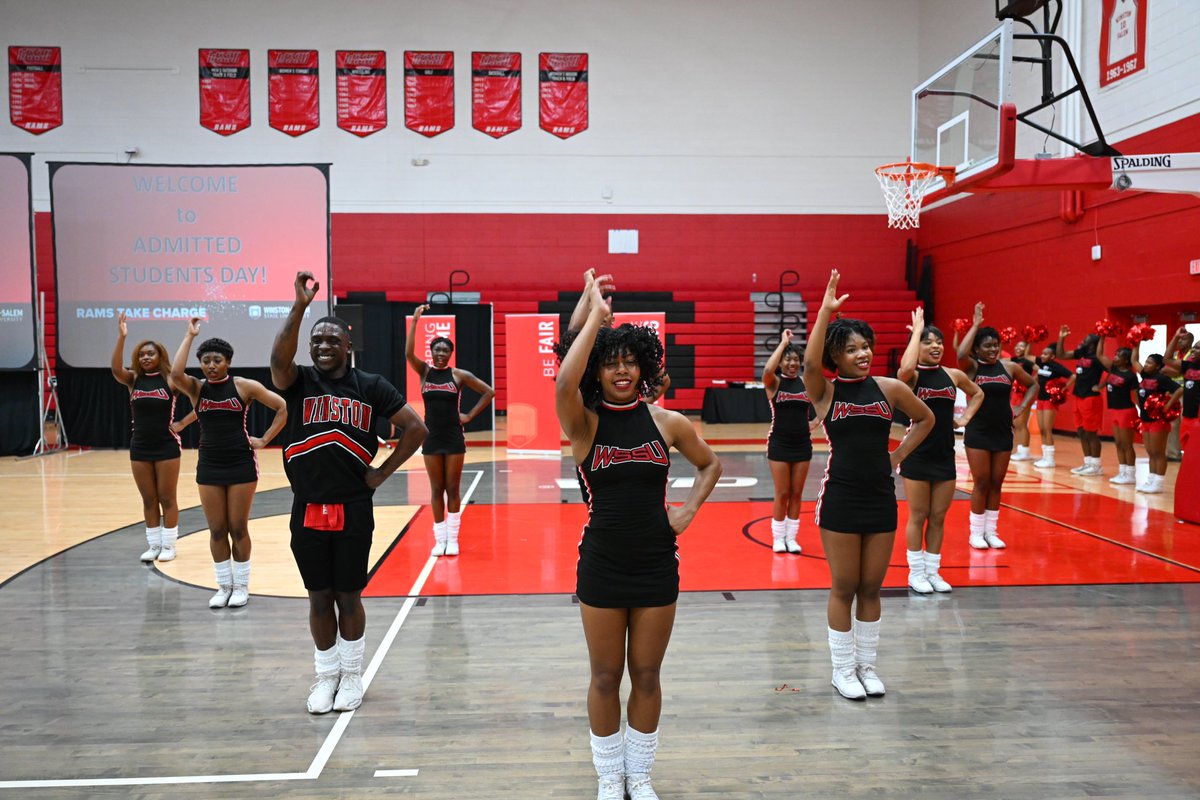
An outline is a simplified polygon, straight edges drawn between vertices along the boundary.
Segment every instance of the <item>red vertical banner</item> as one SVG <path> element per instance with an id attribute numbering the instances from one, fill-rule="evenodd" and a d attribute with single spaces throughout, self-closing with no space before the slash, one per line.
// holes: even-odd
<path id="1" fill-rule="evenodd" d="M 405 51 L 404 72 L 405 98 L 405 127 L 428 137 L 432 137 L 452 129 L 455 123 L 454 93 L 454 53 L 447 51 Z"/>
<path id="2" fill-rule="evenodd" d="M 250 55 L 247 49 L 199 49 L 200 125 L 221 135 L 232 135 L 250 126 Z"/>
<path id="3" fill-rule="evenodd" d="M 35 135 L 41 134 L 62 125 L 63 119 L 62 77 L 61 70 L 61 47 L 10 46 L 8 50 L 9 62 L 9 84 L 10 120 L 13 125 Z"/>
<path id="4" fill-rule="evenodd" d="M 432 361 L 430 343 L 434 338 L 443 337 L 455 341 L 455 316 L 431 315 L 422 315 L 417 326 L 415 350 L 417 356 L 428 364 Z M 424 419 L 424 405 L 421 393 L 421 380 L 406 360 L 406 386 L 405 395 L 408 403 Z M 412 318 L 410 314 L 405 321 L 405 330 L 412 330 Z M 451 353 L 449 367 L 455 367 L 457 351 Z"/>
<path id="5" fill-rule="evenodd" d="M 386 56 L 385 51 L 353 51 L 337 50 L 336 58 L 337 127 L 364 138 L 387 127 Z"/>
<path id="6" fill-rule="evenodd" d="M 510 314 L 505 317 L 507 409 L 507 447 L 510 454 L 543 455 L 558 457 L 561 452 L 561 428 L 555 411 L 555 380 L 558 364 L 553 348 L 558 338 L 559 318 L 558 314 Z"/>
<path id="7" fill-rule="evenodd" d="M 521 125 L 521 53 L 473 52 L 472 57 L 472 123 L 474 128 L 494 138 L 500 138 L 519 129 Z"/>
<path id="8" fill-rule="evenodd" d="M 269 116 L 269 126 L 292 136 L 299 136 L 319 127 L 319 77 L 318 54 L 316 50 L 268 50 Z"/>
<path id="9" fill-rule="evenodd" d="M 618 326 L 624 324 L 640 325 L 649 327 L 655 331 L 664 349 L 664 369 L 666 368 L 665 359 L 665 352 L 667 335 L 666 328 L 665 312 L 615 312 L 613 316 L 613 325 Z M 664 405 L 662 397 L 655 403 L 660 406 Z"/>
<path id="10" fill-rule="evenodd" d="M 1146 60 L 1147 7 L 1150 0 L 1103 0 L 1102 6 L 1099 54 L 1100 87 L 1105 87 L 1145 68 Z"/>
<path id="11" fill-rule="evenodd" d="M 566 139 L 588 129 L 588 55 L 584 53 L 543 53 L 539 57 L 539 116 L 541 129 L 561 138 Z"/>

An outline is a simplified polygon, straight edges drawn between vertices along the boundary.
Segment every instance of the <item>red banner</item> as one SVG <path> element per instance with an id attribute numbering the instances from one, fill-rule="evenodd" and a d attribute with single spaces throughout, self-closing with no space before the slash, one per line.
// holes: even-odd
<path id="1" fill-rule="evenodd" d="M 446 337 L 453 342 L 455 338 L 455 317 L 448 315 L 430 315 L 426 314 L 421 316 L 416 332 L 417 339 L 415 349 L 417 356 L 428 364 L 432 361 L 430 342 L 437 337 Z M 424 405 L 421 393 L 421 381 L 406 360 L 406 386 L 405 395 L 408 402 L 420 416 L 424 419 Z M 457 350 L 450 355 L 448 366 L 455 367 Z M 410 314 L 405 319 L 405 331 L 411 330 L 412 318 Z"/>
<path id="2" fill-rule="evenodd" d="M 614 312 L 613 317 L 613 325 L 618 326 L 625 324 L 639 325 L 649 327 L 655 331 L 664 348 L 664 370 L 666 366 L 665 362 L 666 332 L 665 312 Z M 661 396 L 655 405 L 664 405 Z"/>
<path id="3" fill-rule="evenodd" d="M 33 134 L 38 135 L 63 125 L 63 109 L 61 63 L 61 47 L 51 47 L 9 46 L 8 50 L 9 60 L 9 83 L 10 119 L 13 125 Z"/>
<path id="4" fill-rule="evenodd" d="M 269 112 L 269 126 L 295 137 L 319 127 L 319 79 L 318 54 L 316 50 L 268 50 Z"/>
<path id="5" fill-rule="evenodd" d="M 250 126 L 250 50 L 240 49 L 199 49 L 200 125 L 221 135 L 232 135 Z"/>
<path id="6" fill-rule="evenodd" d="M 387 127 L 386 53 L 382 51 L 353 51 L 337 50 L 336 56 L 337 127 L 364 138 Z"/>
<path id="7" fill-rule="evenodd" d="M 1100 87 L 1107 86 L 1145 68 L 1146 58 L 1147 0 L 1103 0 L 1102 9 L 1099 53 L 1100 69 Z"/>
<path id="8" fill-rule="evenodd" d="M 558 338 L 559 318 L 558 314 L 510 314 L 505 316 L 507 409 L 507 445 L 509 453 L 540 454 L 558 456 L 561 451 L 561 428 L 555 411 L 555 381 L 558 363 L 552 347 Z"/>
<path id="9" fill-rule="evenodd" d="M 452 129 L 455 123 L 454 92 L 454 52 L 443 52 L 405 51 L 405 124 L 407 128 L 428 137 L 432 137 Z"/>
<path id="10" fill-rule="evenodd" d="M 473 128 L 495 138 L 500 138 L 519 129 L 521 125 L 521 53 L 473 52 L 472 57 Z"/>
<path id="11" fill-rule="evenodd" d="M 543 53 L 539 57 L 539 106 L 540 128 L 564 140 L 588 129 L 588 55 L 584 53 Z"/>

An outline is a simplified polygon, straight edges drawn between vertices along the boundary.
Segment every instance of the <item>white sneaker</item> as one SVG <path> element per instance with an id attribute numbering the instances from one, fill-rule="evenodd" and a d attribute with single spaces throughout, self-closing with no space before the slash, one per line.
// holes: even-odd
<path id="1" fill-rule="evenodd" d="M 934 589 L 927 577 L 925 573 L 916 573 L 910 570 L 908 580 L 908 585 L 911 590 L 920 594 L 932 594 Z"/>
<path id="2" fill-rule="evenodd" d="M 650 774 L 635 774 L 627 775 L 625 785 L 625 792 L 631 800 L 659 800 L 658 796 L 651 785 Z"/>
<path id="3" fill-rule="evenodd" d="M 885 686 L 878 676 L 873 665 L 865 664 L 861 664 L 856 666 L 856 674 L 865 692 L 866 696 L 875 697 L 885 696 Z"/>
<path id="4" fill-rule="evenodd" d="M 831 683 L 844 698 L 852 700 L 864 700 L 867 694 L 865 689 L 853 667 L 848 667 L 833 671 Z"/>
<path id="5" fill-rule="evenodd" d="M 360 674 L 354 673 L 343 673 L 337 688 L 336 698 L 333 703 L 333 709 L 337 711 L 348 711 L 356 709 L 361 705 L 363 697 L 362 679 Z"/>
<path id="6" fill-rule="evenodd" d="M 227 605 L 232 608 L 245 606 L 248 602 L 249 596 L 247 586 L 238 585 L 234 585 L 230 596 Z"/>
<path id="7" fill-rule="evenodd" d="M 1090 469 L 1091 469 L 1090 464 L 1085 463 L 1076 467 L 1071 469 L 1070 471 L 1072 474 L 1079 475 L 1087 474 Z"/>
<path id="8" fill-rule="evenodd" d="M 1032 460 L 1033 457 L 1028 450 L 1018 447 L 1018 451 L 1010 457 L 1010 461 L 1019 462 L 1028 461 Z"/>
<path id="9" fill-rule="evenodd" d="M 993 549 L 1005 549 L 1007 544 L 994 533 L 986 532 L 984 534 L 984 538 L 988 546 Z"/>
<path id="10" fill-rule="evenodd" d="M 157 561 L 164 562 L 175 560 L 177 554 L 175 546 L 173 545 L 167 545 L 162 547 L 156 559 Z M 147 560 L 144 557 L 145 553 L 143 556 L 143 560 Z"/>
<path id="11" fill-rule="evenodd" d="M 439 557 L 446 554 L 446 542 L 435 542 L 435 544 L 431 551 L 431 556 Z"/>
<path id="12" fill-rule="evenodd" d="M 933 590 L 938 593 L 948 593 L 952 591 L 952 586 L 940 576 L 938 572 L 930 573 L 927 570 L 926 577 Z"/>
<path id="13" fill-rule="evenodd" d="M 981 550 L 988 549 L 988 543 L 983 533 L 971 533 L 969 539 L 968 543 L 971 548 Z"/>
<path id="14" fill-rule="evenodd" d="M 214 609 L 226 607 L 228 604 L 233 591 L 233 587 L 229 585 L 221 585 L 216 593 L 210 599 L 208 603 L 209 607 Z"/>
<path id="15" fill-rule="evenodd" d="M 1055 461 L 1051 459 L 1047 459 L 1044 457 L 1032 463 L 1034 467 L 1044 469 L 1051 469 L 1056 467 Z"/>
<path id="16" fill-rule="evenodd" d="M 1123 470 L 1116 475 L 1110 478 L 1109 482 L 1116 485 L 1130 485 L 1136 483 L 1136 477 L 1132 472 Z"/>
<path id="17" fill-rule="evenodd" d="M 322 675 L 318 674 L 316 683 L 311 687 L 307 702 L 307 709 L 310 714 L 324 714 L 332 710 L 334 703 L 334 697 L 339 681 L 339 673 L 334 672 Z"/>
<path id="18" fill-rule="evenodd" d="M 784 536 L 773 537 L 772 551 L 775 553 L 783 553 L 787 551 L 786 543 Z"/>
<path id="19" fill-rule="evenodd" d="M 624 800 L 625 796 L 625 783 L 624 776 L 619 775 L 602 777 L 598 779 L 598 789 L 597 800 Z"/>
<path id="20" fill-rule="evenodd" d="M 1162 483 L 1158 482 L 1155 475 L 1151 475 L 1143 485 L 1138 487 L 1137 491 L 1149 494 L 1154 494 L 1163 493 L 1164 489 Z"/>
<path id="21" fill-rule="evenodd" d="M 448 540 L 445 545 L 444 555 L 449 556 L 459 556 L 459 545 L 457 541 L 452 541 Z"/>
<path id="22" fill-rule="evenodd" d="M 1083 476 L 1102 476 L 1103 472 L 1102 467 L 1094 464 L 1086 467 L 1082 472 L 1078 473 Z"/>
<path id="23" fill-rule="evenodd" d="M 802 553 L 802 548 L 798 543 L 794 537 L 786 536 L 784 542 L 787 552 L 793 554 L 798 554 Z"/>
<path id="24" fill-rule="evenodd" d="M 158 559 L 163 548 L 159 544 L 149 545 L 147 550 L 141 554 L 140 559 L 143 562 L 152 562 Z"/>

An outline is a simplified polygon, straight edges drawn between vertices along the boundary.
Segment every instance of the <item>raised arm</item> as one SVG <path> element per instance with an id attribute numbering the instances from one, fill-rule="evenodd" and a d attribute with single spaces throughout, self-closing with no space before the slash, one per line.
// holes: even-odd
<path id="1" fill-rule="evenodd" d="M 577 331 L 582 328 L 587 318 L 590 307 L 591 287 L 595 278 L 595 268 L 589 268 L 584 274 L 585 281 L 583 290 L 569 320 L 567 332 Z"/>
<path id="2" fill-rule="evenodd" d="M 574 446 L 576 442 L 582 443 L 588 440 L 591 426 L 580 388 L 591 352 L 598 333 L 610 308 L 607 299 L 601 295 L 598 281 L 592 284 L 589 312 L 584 324 L 575 338 L 560 365 L 556 380 L 556 413 L 564 431 Z"/>
<path id="3" fill-rule="evenodd" d="M 262 449 L 273 440 L 286 424 L 288 415 L 286 402 L 280 395 L 268 389 L 258 381 L 235 376 L 234 380 L 239 393 L 246 401 L 256 401 L 274 410 L 275 414 L 273 420 L 265 433 L 260 437 L 250 437 L 251 447 L 256 450 Z"/>
<path id="4" fill-rule="evenodd" d="M 377 488 L 422 445 L 427 435 L 427 429 L 423 422 L 411 406 L 405 403 L 389 420 L 397 432 L 397 443 L 388 457 L 378 468 L 368 467 L 364 479 L 369 488 Z"/>
<path id="5" fill-rule="evenodd" d="M 460 411 L 459 417 L 461 423 L 465 425 L 481 413 L 492 401 L 496 391 L 488 384 L 469 371 L 455 368 L 453 374 L 456 381 L 461 385 L 465 385 L 480 395 L 479 399 L 471 410 L 465 414 Z"/>
<path id="6" fill-rule="evenodd" d="M 919 307 L 912 312 L 912 320 L 910 328 L 911 333 L 909 342 L 902 356 L 898 371 L 897 378 L 911 388 L 916 384 L 916 373 L 920 352 L 920 347 L 924 326 L 924 314 L 923 307 Z"/>
<path id="7" fill-rule="evenodd" d="M 837 296 L 837 289 L 840 276 L 836 269 L 831 271 L 830 277 L 821 306 L 809 330 L 809 340 L 805 350 L 803 366 L 803 379 L 806 391 L 819 418 L 824 418 L 828 405 L 826 396 L 829 383 L 823 373 L 823 354 L 826 331 L 833 314 L 839 310 L 849 295 Z"/>
<path id="8" fill-rule="evenodd" d="M 429 309 L 429 304 L 421 304 L 414 310 L 410 327 L 406 339 L 405 350 L 406 360 L 418 377 L 423 380 L 429 367 L 427 363 L 416 355 L 416 334 L 418 323 L 423 313 Z"/>
<path id="9" fill-rule="evenodd" d="M 111 371 L 116 380 L 132 390 L 136 377 L 135 373 L 123 364 L 125 342 L 127 335 L 126 313 L 121 311 L 118 317 L 118 333 L 111 363 Z"/>
<path id="10" fill-rule="evenodd" d="M 200 333 L 200 319 L 194 316 L 189 322 L 183 339 L 172 361 L 170 378 L 172 386 L 190 398 L 194 406 L 197 401 L 201 382 L 185 372 L 188 355 L 195 337 Z"/>
<path id="11" fill-rule="evenodd" d="M 1096 346 L 1096 358 L 1106 371 L 1111 371 L 1112 367 L 1112 360 L 1105 355 L 1106 340 L 1105 336 L 1101 334 Z"/>
<path id="12" fill-rule="evenodd" d="M 959 368 L 972 375 L 977 367 L 972 351 L 975 337 L 979 328 L 984 323 L 984 303 L 980 301 L 975 305 L 971 328 L 966 333 L 956 347 L 956 355 L 958 360 Z"/>
<path id="13" fill-rule="evenodd" d="M 1194 340 L 1191 333 L 1181 326 L 1175 333 L 1165 349 L 1163 367 L 1166 374 L 1172 377 L 1176 377 L 1183 372 L 1182 360 L 1186 355 Z"/>
<path id="14" fill-rule="evenodd" d="M 280 390 L 287 390 L 297 380 L 298 372 L 294 360 L 298 345 L 299 328 L 305 312 L 320 287 L 310 272 L 302 271 L 297 273 L 294 283 L 296 297 L 282 327 L 275 338 L 270 358 L 271 381 Z M 313 281 L 311 287 L 307 286 L 309 281 Z"/>
<path id="15" fill-rule="evenodd" d="M 1066 344 L 1066 340 L 1071 332 L 1068 325 L 1064 324 L 1060 326 L 1059 337 L 1055 345 L 1054 351 L 1056 358 L 1068 358 Z"/>
<path id="16" fill-rule="evenodd" d="M 793 335 L 791 329 L 784 329 L 781 334 L 780 342 L 768 359 L 763 368 L 762 379 L 768 398 L 773 398 L 779 383 L 775 373 L 779 366 L 783 352 L 792 341 Z"/>

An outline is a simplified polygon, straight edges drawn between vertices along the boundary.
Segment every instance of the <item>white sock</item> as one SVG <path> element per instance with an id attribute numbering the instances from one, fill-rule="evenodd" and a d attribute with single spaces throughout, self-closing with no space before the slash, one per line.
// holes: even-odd
<path id="1" fill-rule="evenodd" d="M 624 774 L 624 738 L 620 730 L 615 733 L 601 738 L 589 731 L 593 763 L 599 778 L 613 778 L 619 780 Z"/>
<path id="2" fill-rule="evenodd" d="M 435 541 L 439 543 L 446 543 L 448 534 L 447 529 L 447 522 L 444 521 L 440 522 L 435 522 L 433 526 L 435 538 Z"/>
<path id="3" fill-rule="evenodd" d="M 969 528 L 971 536 L 980 535 L 984 532 L 985 526 L 985 514 L 981 513 L 969 512 Z"/>
<path id="4" fill-rule="evenodd" d="M 147 526 L 145 530 L 146 539 L 150 547 L 161 546 L 161 543 L 163 528 L 160 526 L 153 527 Z"/>
<path id="5" fill-rule="evenodd" d="M 924 554 L 925 572 L 927 576 L 937 575 L 940 569 L 941 557 L 941 553 L 931 553 L 927 551 Z"/>
<path id="6" fill-rule="evenodd" d="M 461 524 L 462 511 L 458 512 L 447 512 L 446 516 L 447 534 L 447 541 L 457 542 Z"/>
<path id="7" fill-rule="evenodd" d="M 771 531 L 773 540 L 779 541 L 785 539 L 786 529 L 786 520 L 779 520 L 771 519 Z"/>
<path id="8" fill-rule="evenodd" d="M 986 533 L 995 534 L 997 530 L 999 511 L 998 509 L 989 509 L 985 511 L 985 529 Z"/>
<path id="9" fill-rule="evenodd" d="M 853 619 L 853 630 L 855 654 L 855 663 L 859 665 L 866 665 L 875 666 L 876 662 L 880 623 L 879 620 L 869 622 Z"/>
<path id="10" fill-rule="evenodd" d="M 907 562 L 911 573 L 915 575 L 925 575 L 925 566 L 924 551 L 919 551 L 906 550 Z"/>
<path id="11" fill-rule="evenodd" d="M 800 522 L 799 518 L 792 518 L 788 517 L 784 519 L 785 525 L 785 535 L 793 539 L 797 536 Z"/>
<path id="12" fill-rule="evenodd" d="M 165 527 L 161 529 L 162 533 L 162 545 L 164 548 L 169 547 L 174 547 L 178 537 L 178 526 L 168 528 Z"/>
<path id="13" fill-rule="evenodd" d="M 218 586 L 227 587 L 232 586 L 233 582 L 232 567 L 232 560 L 227 560 L 222 562 L 214 562 L 214 569 Z"/>
<path id="14" fill-rule="evenodd" d="M 328 649 L 323 651 L 314 647 L 314 664 L 316 675 L 330 675 L 338 673 L 339 669 L 339 653 L 338 646 L 336 643 Z"/>
<path id="15" fill-rule="evenodd" d="M 248 587 L 251 566 L 249 560 L 242 562 L 232 561 L 232 579 L 233 585 Z"/>
<path id="16" fill-rule="evenodd" d="M 361 675 L 365 648 L 365 635 L 356 640 L 350 641 L 342 639 L 339 634 L 337 647 L 340 669 L 343 674 L 350 674 Z"/>
<path id="17" fill-rule="evenodd" d="M 624 767 L 626 776 L 641 775 L 649 775 L 652 769 L 658 744 L 658 730 L 651 733 L 641 733 L 627 724 L 625 730 L 625 740 Z"/>
<path id="18" fill-rule="evenodd" d="M 853 669 L 855 662 L 855 641 L 853 631 L 838 631 L 828 627 L 827 632 L 833 669 L 836 671 L 848 669 Z"/>

